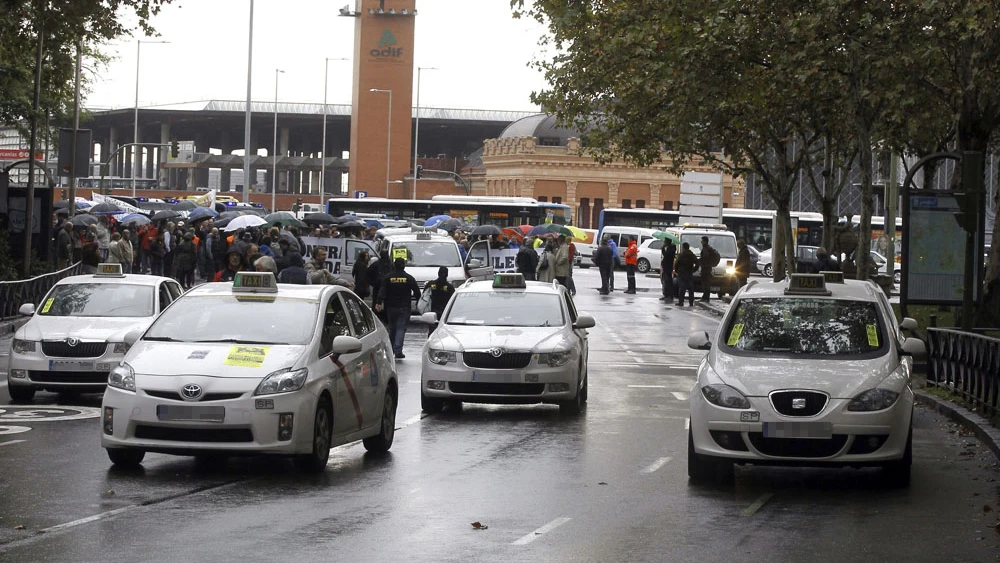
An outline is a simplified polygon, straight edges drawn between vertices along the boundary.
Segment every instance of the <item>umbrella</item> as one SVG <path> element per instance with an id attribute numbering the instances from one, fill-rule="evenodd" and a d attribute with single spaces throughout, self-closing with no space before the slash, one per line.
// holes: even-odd
<path id="1" fill-rule="evenodd" d="M 56 202 L 52 205 L 56 209 L 68 209 L 69 205 L 69 200 L 62 200 L 60 201 Z M 76 210 L 85 209 L 91 206 L 90 204 L 77 201 L 76 204 Z"/>
<path id="2" fill-rule="evenodd" d="M 350 229 L 357 228 L 361 229 L 366 228 L 366 224 L 361 221 L 356 219 L 350 219 L 352 220 L 340 221 L 334 224 L 338 229 Z"/>
<path id="3" fill-rule="evenodd" d="M 381 229 L 384 227 L 382 223 L 375 219 L 364 219 L 364 223 L 368 228 L 373 226 L 377 229 Z"/>
<path id="4" fill-rule="evenodd" d="M 676 244 L 680 244 L 680 238 L 673 234 L 669 233 L 665 231 L 657 231 L 652 234 L 654 238 L 662 240 L 670 239 Z"/>
<path id="5" fill-rule="evenodd" d="M 465 227 L 466 225 L 461 219 L 455 218 L 449 218 L 439 223 L 437 226 L 438 229 L 446 231 L 450 233 L 458 229 Z"/>
<path id="6" fill-rule="evenodd" d="M 286 211 L 278 211 L 264 216 L 265 220 L 270 227 L 280 222 L 282 225 L 293 225 L 297 227 L 306 227 L 307 225 L 296 217 L 293 213 Z"/>
<path id="7" fill-rule="evenodd" d="M 74 227 L 85 227 L 91 225 L 96 224 L 98 221 L 97 217 L 89 214 L 80 214 L 73 216 L 70 220 Z"/>
<path id="8" fill-rule="evenodd" d="M 550 232 L 545 227 L 540 225 L 541 226 L 536 226 L 531 228 L 526 234 L 526 236 L 540 236 L 546 234 Z"/>
<path id="9" fill-rule="evenodd" d="M 309 225 L 313 225 L 334 224 L 338 222 L 336 218 L 327 213 L 320 212 L 308 214 L 304 217 L 303 221 Z"/>
<path id="10" fill-rule="evenodd" d="M 232 219 L 225 227 L 225 231 L 228 232 L 235 231 L 242 228 L 247 228 L 261 226 L 267 223 L 264 219 L 256 215 L 246 215 Z"/>
<path id="11" fill-rule="evenodd" d="M 432 226 L 451 218 L 449 215 L 437 215 L 427 219 L 424 223 L 424 226 Z"/>
<path id="12" fill-rule="evenodd" d="M 161 210 L 152 215 L 151 219 L 154 221 L 165 220 L 181 217 L 181 213 L 171 210 Z"/>
<path id="13" fill-rule="evenodd" d="M 210 218 L 218 217 L 220 215 L 217 212 L 211 209 L 202 207 L 194 208 L 188 215 L 188 220 L 192 222 L 205 219 Z"/>
<path id="14" fill-rule="evenodd" d="M 582 229 L 578 227 L 566 225 L 564 227 L 569 230 L 573 234 L 571 235 L 574 239 L 581 240 L 587 240 L 587 233 Z"/>
<path id="15" fill-rule="evenodd" d="M 533 228 L 533 226 L 531 225 L 519 225 L 521 226 L 514 227 L 512 228 L 519 230 L 522 236 L 526 236 Z"/>
<path id="16" fill-rule="evenodd" d="M 521 230 L 517 228 L 513 228 L 507 227 L 509 228 L 503 228 L 502 231 L 504 234 L 508 235 L 509 238 L 520 241 L 523 240 L 523 234 Z"/>
<path id="17" fill-rule="evenodd" d="M 481 225 L 474 228 L 470 234 L 478 236 L 485 235 L 500 235 L 504 232 L 498 226 L 494 225 Z"/>
<path id="18" fill-rule="evenodd" d="M 90 213 L 101 215 L 113 215 L 123 213 L 123 210 L 111 203 L 103 202 L 89 209 Z"/>
<path id="19" fill-rule="evenodd" d="M 181 200 L 174 204 L 174 209 L 180 211 L 192 210 L 198 207 L 197 203 L 192 200 Z"/>
<path id="20" fill-rule="evenodd" d="M 150 223 L 150 218 L 145 215 L 137 213 L 126 215 L 119 220 L 122 224 L 129 224 L 144 225 Z"/>
<path id="21" fill-rule="evenodd" d="M 543 229 L 548 232 L 553 233 L 560 235 L 570 236 L 574 236 L 574 233 L 564 225 L 553 223 L 548 223 L 542 226 Z"/>

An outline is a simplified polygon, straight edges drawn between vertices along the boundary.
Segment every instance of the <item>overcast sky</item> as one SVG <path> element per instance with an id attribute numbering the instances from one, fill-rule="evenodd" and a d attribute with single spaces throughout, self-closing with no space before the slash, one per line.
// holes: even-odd
<path id="1" fill-rule="evenodd" d="M 417 0 L 415 65 L 440 69 L 421 73 L 420 105 L 426 107 L 534 111 L 538 109 L 529 100 L 530 92 L 545 88 L 542 73 L 526 64 L 546 54 L 537 43 L 544 29 L 530 19 L 513 20 L 509 0 Z M 139 107 L 209 99 L 245 100 L 249 0 L 176 0 L 151 21 L 165 44 L 142 44 L 139 83 Z M 253 100 L 273 101 L 275 68 L 281 68 L 278 97 L 281 102 L 323 102 L 324 58 L 353 57 L 354 19 L 337 16 L 339 8 L 354 0 L 254 0 Z M 104 49 L 117 58 L 95 78 L 85 105 L 91 108 L 118 108 L 134 106 L 136 77 L 136 41 L 123 39 Z M 351 103 L 349 61 L 330 61 L 328 103 Z"/>

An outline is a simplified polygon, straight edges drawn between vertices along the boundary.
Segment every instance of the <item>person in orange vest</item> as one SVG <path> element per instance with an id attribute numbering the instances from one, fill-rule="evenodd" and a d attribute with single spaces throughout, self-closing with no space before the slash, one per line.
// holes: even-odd
<path id="1" fill-rule="evenodd" d="M 630 294 L 636 294 L 636 286 L 635 273 L 637 264 L 638 250 L 635 239 L 629 239 L 629 243 L 627 248 L 624 253 L 626 268 L 628 286 L 626 291 L 623 293 Z"/>

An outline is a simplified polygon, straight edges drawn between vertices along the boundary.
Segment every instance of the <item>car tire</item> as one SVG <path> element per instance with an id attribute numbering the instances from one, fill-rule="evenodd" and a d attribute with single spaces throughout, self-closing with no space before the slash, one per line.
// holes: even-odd
<path id="1" fill-rule="evenodd" d="M 903 456 L 901 459 L 892 461 L 883 465 L 882 478 L 887 485 L 903 488 L 908 487 L 911 481 L 912 457 L 912 424 L 908 434 Z"/>
<path id="2" fill-rule="evenodd" d="M 34 397 L 36 389 L 32 386 L 8 385 L 8 391 L 11 398 L 14 403 L 23 403 L 30 402 Z"/>
<path id="3" fill-rule="evenodd" d="M 312 444 L 312 451 L 308 454 L 302 454 L 295 457 L 295 463 L 298 468 L 305 471 L 315 473 L 322 472 L 328 463 L 331 446 L 332 409 L 328 400 L 324 396 L 318 404 L 314 418 Z"/>
<path id="4" fill-rule="evenodd" d="M 766 264 L 763 268 L 763 275 L 766 277 L 772 277 L 773 273 L 772 265 L 770 264 Z"/>
<path id="5" fill-rule="evenodd" d="M 687 452 L 688 462 L 688 475 L 690 480 L 694 482 L 714 482 L 722 484 L 732 481 L 734 474 L 734 467 L 731 461 L 698 454 L 694 449 L 693 438 L 693 432 L 689 427 Z"/>
<path id="6" fill-rule="evenodd" d="M 644 274 L 650 271 L 651 265 L 648 260 L 644 258 L 640 258 L 637 262 L 637 268 L 638 272 Z"/>
<path id="7" fill-rule="evenodd" d="M 583 385 L 578 389 L 575 397 L 571 400 L 560 402 L 559 405 L 561 414 L 571 416 L 578 416 L 583 410 L 586 403 L 586 394 L 587 378 L 584 377 Z"/>
<path id="8" fill-rule="evenodd" d="M 394 386 L 386 389 L 380 425 L 380 431 L 378 435 L 363 439 L 363 444 L 366 450 L 370 452 L 382 453 L 386 452 L 390 449 L 394 439 L 395 424 L 396 416 L 396 392 Z"/>
<path id="9" fill-rule="evenodd" d="M 145 451 L 140 449 L 122 448 L 107 448 L 106 450 L 110 460 L 115 466 L 125 468 L 135 468 L 139 467 L 145 456 Z"/>
<path id="10" fill-rule="evenodd" d="M 422 393 L 421 396 L 421 410 L 426 413 L 431 414 L 436 414 L 441 412 L 444 407 L 444 399 L 429 397 Z"/>

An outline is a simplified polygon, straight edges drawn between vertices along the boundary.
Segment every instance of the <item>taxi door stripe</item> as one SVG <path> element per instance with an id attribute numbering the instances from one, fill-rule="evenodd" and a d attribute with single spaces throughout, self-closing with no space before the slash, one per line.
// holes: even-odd
<path id="1" fill-rule="evenodd" d="M 359 431 L 363 426 L 363 418 L 361 409 L 356 394 L 345 367 L 343 363 L 331 356 L 331 359 L 339 369 L 351 399 L 356 415 Z"/>

